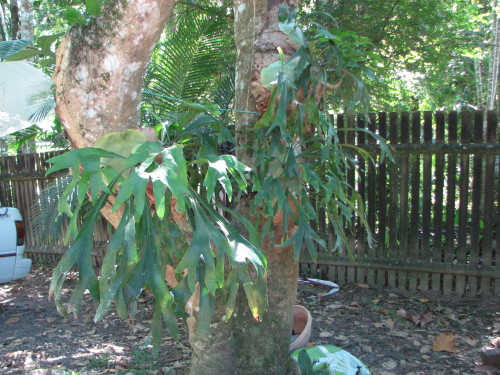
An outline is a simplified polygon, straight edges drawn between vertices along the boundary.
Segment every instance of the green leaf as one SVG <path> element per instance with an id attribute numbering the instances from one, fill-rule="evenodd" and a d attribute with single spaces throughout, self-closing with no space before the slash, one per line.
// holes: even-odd
<path id="1" fill-rule="evenodd" d="M 19 61 L 24 60 L 44 54 L 44 51 L 34 48 L 30 47 L 10 55 L 4 60 L 7 61 Z"/>
<path id="2" fill-rule="evenodd" d="M 49 297 L 54 296 L 55 302 L 59 312 L 65 315 L 66 311 L 61 301 L 62 286 L 65 280 L 67 274 L 77 262 L 79 266 L 79 277 L 85 284 L 89 290 L 94 301 L 99 301 L 98 281 L 93 269 L 91 261 L 91 254 L 93 246 L 93 239 L 94 225 L 97 219 L 100 215 L 99 213 L 107 200 L 108 194 L 102 193 L 84 222 L 73 243 L 65 253 L 53 272 L 52 279 L 49 290 Z M 73 301 L 74 305 L 72 309 L 78 311 L 78 304 L 82 301 L 78 293 Z M 81 285 L 77 291 L 81 292 Z"/>
<path id="3" fill-rule="evenodd" d="M 99 16 L 101 12 L 101 0 L 85 0 L 85 5 L 86 9 L 90 16 L 95 17 Z"/>
<path id="4" fill-rule="evenodd" d="M 229 200 L 232 201 L 233 191 L 232 184 L 228 174 L 228 172 L 235 178 L 238 183 L 240 190 L 246 189 L 247 184 L 245 174 L 249 172 L 250 168 L 246 167 L 243 163 L 239 162 L 233 155 L 220 155 L 222 156 L 209 155 L 208 160 L 209 164 L 207 173 L 204 180 L 203 184 L 207 189 L 207 200 L 211 201 L 215 189 L 216 183 L 219 182 L 228 196 Z"/>
<path id="5" fill-rule="evenodd" d="M 285 19 L 283 12 L 282 13 L 281 8 L 285 7 L 280 7 L 280 9 L 281 17 L 279 14 L 279 28 L 283 33 L 287 34 L 292 41 L 300 46 L 307 47 L 307 42 L 301 28 L 297 25 L 295 17 L 296 12 L 294 9 L 289 16 Z"/>
<path id="6" fill-rule="evenodd" d="M 0 42 L 0 61 L 6 60 L 9 56 L 13 55 L 27 47 L 30 43 L 30 39 L 21 39 L 17 40 L 9 41 L 4 41 Z"/>
<path id="7" fill-rule="evenodd" d="M 286 76 L 292 83 L 295 79 L 295 71 L 300 61 L 300 56 L 296 56 L 283 64 L 280 60 L 272 63 L 261 71 L 261 82 L 266 89 L 272 90 L 278 82 L 278 77 L 280 73 Z"/>
<path id="8" fill-rule="evenodd" d="M 133 170 L 127 178 L 120 184 L 119 189 L 118 195 L 116 197 L 115 202 L 113 206 L 113 211 L 115 212 L 133 196 L 134 196 L 134 215 L 138 221 L 142 215 L 144 205 L 146 201 L 146 197 L 145 194 L 147 185 L 149 180 L 147 176 L 142 176 L 138 174 L 136 170 Z"/>
<path id="9" fill-rule="evenodd" d="M 51 47 L 52 45 L 66 34 L 65 32 L 55 33 L 57 34 L 48 35 L 44 35 L 37 38 L 36 39 L 36 44 L 39 48 L 45 52 L 47 52 L 51 51 Z"/>
<path id="10" fill-rule="evenodd" d="M 66 9 L 66 19 L 70 25 L 82 24 L 86 23 L 86 20 L 82 14 L 76 9 L 70 6 L 69 5 Z"/>
<path id="11" fill-rule="evenodd" d="M 95 148 L 100 148 L 118 155 L 122 156 L 122 158 L 118 158 L 114 157 L 110 158 L 102 158 L 102 164 L 110 166 L 117 172 L 121 172 L 128 166 L 130 166 L 130 162 L 126 158 L 130 156 L 136 146 L 143 145 L 146 141 L 145 135 L 137 130 L 129 129 L 122 132 L 111 132 L 107 133 L 98 139 L 95 144 Z M 141 152 L 140 156 L 143 156 Z"/>

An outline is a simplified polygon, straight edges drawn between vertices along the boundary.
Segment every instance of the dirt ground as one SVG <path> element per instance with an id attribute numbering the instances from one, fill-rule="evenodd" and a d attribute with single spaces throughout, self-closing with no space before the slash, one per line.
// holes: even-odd
<path id="1" fill-rule="evenodd" d="M 461 301 L 418 295 L 402 295 L 361 284 L 341 286 L 339 293 L 323 298 L 313 298 L 326 291 L 314 286 L 300 286 L 297 303 L 308 307 L 313 317 L 313 333 L 311 341 L 320 344 L 332 344 L 345 349 L 365 363 L 374 375 L 395 375 L 500 374 L 500 370 L 482 365 L 480 352 L 483 347 L 492 347 L 500 333 L 500 298 Z M 149 331 L 148 310 L 149 298 L 141 300 L 146 321 L 124 322 L 113 312 L 97 324 L 93 323 L 93 309 L 90 305 L 79 321 L 58 316 L 53 302 L 48 301 L 47 294 L 52 266 L 35 264 L 29 278 L 0 286 L 0 374 L 6 374 L 185 374 L 189 364 L 190 348 L 185 333 L 179 342 L 165 336 L 158 362 L 152 359 L 150 346 L 144 344 Z"/>

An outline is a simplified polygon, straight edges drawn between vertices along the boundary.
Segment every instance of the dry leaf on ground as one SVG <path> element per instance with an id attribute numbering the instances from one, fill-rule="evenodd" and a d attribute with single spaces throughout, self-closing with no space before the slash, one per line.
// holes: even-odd
<path id="1" fill-rule="evenodd" d="M 436 352 L 443 351 L 453 353 L 458 353 L 459 351 L 456 347 L 456 342 L 454 338 L 454 334 L 451 332 L 446 333 L 438 334 L 435 338 L 434 342 L 433 343 L 433 351 Z"/>
<path id="2" fill-rule="evenodd" d="M 11 318 L 5 321 L 5 324 L 14 324 L 20 321 L 20 318 L 14 317 L 16 318 Z"/>
<path id="3" fill-rule="evenodd" d="M 423 327 L 430 323 L 434 318 L 433 314 L 429 311 L 426 311 L 426 312 L 420 315 L 413 315 L 409 317 L 409 320 L 413 322 L 416 326 L 420 326 Z"/>

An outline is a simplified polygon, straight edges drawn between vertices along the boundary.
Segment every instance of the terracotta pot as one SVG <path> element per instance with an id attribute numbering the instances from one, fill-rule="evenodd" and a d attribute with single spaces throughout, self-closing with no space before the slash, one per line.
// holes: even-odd
<path id="1" fill-rule="evenodd" d="M 312 328 L 312 318 L 310 312 L 305 308 L 303 306 L 295 305 L 294 308 L 293 324 L 292 341 L 290 347 L 290 352 L 306 346 L 310 340 Z"/>

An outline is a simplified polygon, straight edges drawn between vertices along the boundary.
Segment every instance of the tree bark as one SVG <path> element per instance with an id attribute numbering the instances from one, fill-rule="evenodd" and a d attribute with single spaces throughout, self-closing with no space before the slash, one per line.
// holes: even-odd
<path id="1" fill-rule="evenodd" d="M 58 48 L 55 72 L 53 78 L 56 85 L 56 110 L 63 123 L 69 140 L 74 148 L 92 146 L 99 137 L 108 132 L 125 130 L 140 125 L 140 112 L 143 78 L 154 48 L 172 12 L 174 0 L 143 0 L 141 1 L 112 1 L 103 11 L 102 16 L 85 27 L 75 26 L 68 33 Z"/>
<path id="2" fill-rule="evenodd" d="M 29 39 L 31 45 L 33 44 L 34 34 L 33 6 L 33 0 L 21 0 L 20 5 L 20 35 L 21 39 Z"/>
<path id="3" fill-rule="evenodd" d="M 268 259 L 268 294 L 269 308 L 258 322 L 252 317 L 244 294 L 239 292 L 235 313 L 227 323 L 222 321 L 223 311 L 218 311 L 208 334 L 202 337 L 192 328 L 189 333 L 193 352 L 190 374 L 195 375 L 209 375 L 216 374 L 229 375 L 290 374 L 296 371 L 288 355 L 290 344 L 293 315 L 293 306 L 296 300 L 298 269 L 298 261 L 294 260 L 292 247 L 278 248 L 267 237 L 261 245 Z M 273 0 L 243 0 L 234 2 L 235 19 L 235 35 L 237 50 L 235 101 L 235 109 L 261 113 L 265 111 L 270 93 L 260 82 L 260 73 L 263 68 L 279 59 L 278 46 L 289 56 L 294 52 L 295 48 L 285 35 L 279 31 L 277 19 L 278 8 L 285 2 Z M 256 113 L 236 112 L 236 151 L 238 159 L 252 168 L 254 162 L 250 147 L 254 141 L 249 130 L 261 116 Z M 238 208 L 239 212 L 249 218 L 249 201 L 242 200 Z M 254 222 L 260 219 L 253 218 Z"/>
<path id="4" fill-rule="evenodd" d="M 498 4 L 498 0 L 494 0 L 491 2 L 492 14 L 492 42 L 490 62 L 489 76 L 488 81 L 487 106 L 486 110 L 494 110 L 497 102 L 497 93 L 498 79 L 500 68 L 500 31 L 499 20 L 497 12 Z"/>
<path id="5" fill-rule="evenodd" d="M 18 38 L 19 26 L 19 14 L 18 1 L 16 0 L 10 0 L 10 6 L 11 22 L 11 26 L 10 30 L 11 34 L 11 39 L 13 40 L 17 40 Z"/>
<path id="6" fill-rule="evenodd" d="M 5 15 L 5 4 L 1 3 L 0 6 L 0 41 L 6 41 L 8 40 L 8 36 L 6 20 Z"/>
<path id="7" fill-rule="evenodd" d="M 56 88 L 56 112 L 62 121 L 68 138 L 73 148 L 92 147 L 100 137 L 109 132 L 117 132 L 139 126 L 143 79 L 153 51 L 172 13 L 174 0 L 156 0 L 124 1 L 110 1 L 100 17 L 85 27 L 75 26 L 65 36 L 56 53 L 56 66 L 53 78 Z M 108 202 L 101 212 L 115 228 L 119 225 L 120 214 L 112 211 L 112 205 Z"/>

